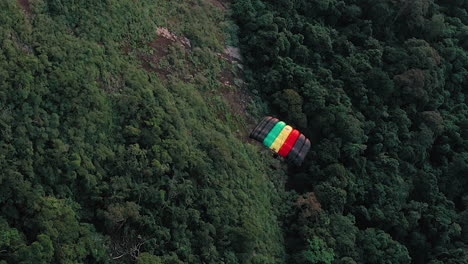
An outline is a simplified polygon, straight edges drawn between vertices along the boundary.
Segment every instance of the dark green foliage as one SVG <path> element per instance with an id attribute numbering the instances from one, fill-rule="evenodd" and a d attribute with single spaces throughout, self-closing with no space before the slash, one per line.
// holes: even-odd
<path id="1" fill-rule="evenodd" d="M 303 254 L 312 238 L 318 237 L 335 252 L 335 263 L 467 263 L 466 223 L 468 164 L 467 122 L 468 118 L 467 98 L 468 74 L 467 31 L 468 21 L 466 1 L 398 0 L 279 1 L 239 0 L 234 5 L 234 15 L 240 26 L 240 41 L 251 73 L 247 75 L 251 88 L 257 90 L 270 105 L 272 112 L 304 130 L 314 143 L 304 166 L 290 170 L 289 187 L 300 193 L 314 192 L 322 210 L 312 216 L 306 207 L 293 208 L 293 213 L 285 221 L 289 263 L 309 263 Z"/>
<path id="2" fill-rule="evenodd" d="M 307 250 L 302 253 L 302 257 L 304 258 L 306 263 L 318 263 L 331 264 L 334 259 L 334 253 L 332 249 L 326 248 L 324 241 L 317 237 L 313 237 L 313 239 L 312 240 L 308 240 L 309 246 L 308 250 Z"/>

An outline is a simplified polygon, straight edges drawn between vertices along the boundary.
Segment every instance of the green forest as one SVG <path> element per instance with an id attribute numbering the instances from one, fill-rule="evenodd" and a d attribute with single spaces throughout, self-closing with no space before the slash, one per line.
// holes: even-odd
<path id="1" fill-rule="evenodd" d="M 0 5 L 0 264 L 95 263 L 178 264 L 358 264 L 468 264 L 468 0 L 63 0 L 1 0 Z M 300 168 L 287 163 L 247 136 L 252 128 L 266 115 L 275 116 L 303 132 L 312 142 L 311 150 Z M 242 61 L 230 56 L 226 47 L 240 47 Z"/>
<path id="2" fill-rule="evenodd" d="M 468 27 L 468 1 L 464 0 L 320 0 L 276 1 L 240 0 L 234 3 L 234 16 L 240 27 L 240 40 L 249 70 L 245 72 L 252 90 L 267 101 L 273 112 L 307 132 L 313 143 L 305 165 L 300 168 L 289 168 L 287 188 L 297 192 L 300 197 L 284 217 L 283 227 L 288 263 L 441 263 L 468 263 Z"/>

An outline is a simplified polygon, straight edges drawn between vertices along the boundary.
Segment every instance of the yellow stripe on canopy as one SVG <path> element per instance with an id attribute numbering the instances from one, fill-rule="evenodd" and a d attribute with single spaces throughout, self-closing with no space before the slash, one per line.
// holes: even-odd
<path id="1" fill-rule="evenodd" d="M 284 127 L 273 143 L 270 148 L 274 151 L 277 152 L 278 152 L 281 147 L 284 143 L 289 135 L 293 130 L 294 129 L 290 126 L 288 125 Z"/>

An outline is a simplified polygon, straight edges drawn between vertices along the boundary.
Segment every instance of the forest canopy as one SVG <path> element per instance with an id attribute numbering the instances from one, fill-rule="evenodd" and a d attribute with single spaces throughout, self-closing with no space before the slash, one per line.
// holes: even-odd
<path id="1" fill-rule="evenodd" d="M 219 264 L 391 263 L 468 264 L 468 72 L 468 0 L 235 0 L 231 2 L 214 0 L 74 0 L 0 0 L 0 264 L 60 263 Z M 247 137 L 250 131 L 265 116 L 276 116 L 310 138 L 310 151 L 299 168 L 272 157 L 271 152 Z M 243 65 L 224 51 L 240 46 Z"/>
<path id="2" fill-rule="evenodd" d="M 306 131 L 312 142 L 311 152 L 300 169 L 289 169 L 288 187 L 300 195 L 295 208 L 286 222 L 284 231 L 289 263 L 468 263 L 468 132 L 467 128 L 468 112 L 467 98 L 468 76 L 468 1 L 400 0 L 342 0 L 282 1 L 240 0 L 234 3 L 234 16 L 240 27 L 240 41 L 248 68 L 246 76 L 252 90 L 258 93 L 278 116 Z"/>

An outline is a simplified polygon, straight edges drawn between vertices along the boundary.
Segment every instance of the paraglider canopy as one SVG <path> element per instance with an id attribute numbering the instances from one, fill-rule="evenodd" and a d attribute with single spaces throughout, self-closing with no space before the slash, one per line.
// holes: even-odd
<path id="1" fill-rule="evenodd" d="M 298 130 L 294 129 L 290 126 L 274 117 L 267 116 L 258 124 L 250 134 L 250 138 L 254 139 L 262 143 L 269 148 L 283 157 L 289 162 L 299 166 L 301 165 L 306 155 L 310 149 L 310 141 L 302 134 Z"/>

